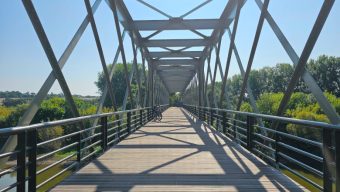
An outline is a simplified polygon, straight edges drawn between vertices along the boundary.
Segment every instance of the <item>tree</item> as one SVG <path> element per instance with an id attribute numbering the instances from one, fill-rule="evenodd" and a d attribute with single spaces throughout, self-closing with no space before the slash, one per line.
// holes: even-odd
<path id="1" fill-rule="evenodd" d="M 309 70 L 319 86 L 320 86 L 323 91 L 326 91 L 331 93 L 338 97 L 340 97 L 340 57 L 335 57 L 331 56 L 321 55 L 315 60 L 311 59 L 307 65 L 307 69 Z"/>
<path id="2" fill-rule="evenodd" d="M 182 97 L 181 93 L 177 92 L 175 93 L 171 93 L 169 97 L 169 104 L 172 106 L 176 106 L 180 104 L 182 100 Z"/>
<path id="3" fill-rule="evenodd" d="M 283 93 L 263 93 L 259 98 L 257 101 L 257 106 L 260 112 L 260 113 L 273 115 L 277 112 L 280 102 L 281 101 L 283 97 Z"/>
<path id="4" fill-rule="evenodd" d="M 126 85 L 124 66 L 123 64 L 116 64 L 115 67 L 112 80 L 112 83 L 116 101 L 118 106 L 122 106 L 126 88 L 127 88 L 127 83 Z M 99 72 L 98 75 L 98 79 L 95 83 L 98 88 L 100 94 L 103 94 L 104 89 L 106 84 L 106 80 L 103 72 Z M 132 81 L 131 86 L 133 98 L 136 98 L 138 90 L 137 86 L 137 82 L 136 75 L 134 75 Z M 104 106 L 108 107 L 112 107 L 112 102 L 111 102 L 109 94 L 107 94 L 107 96 L 105 100 Z M 130 62 L 128 65 L 127 63 L 128 69 L 128 73 L 130 74 L 132 69 L 132 65 Z M 109 65 L 109 71 L 111 70 L 112 66 L 113 65 Z M 146 88 L 142 87 L 142 91 Z M 142 69 L 139 69 L 140 73 Z M 129 102 L 128 105 L 130 105 Z"/>

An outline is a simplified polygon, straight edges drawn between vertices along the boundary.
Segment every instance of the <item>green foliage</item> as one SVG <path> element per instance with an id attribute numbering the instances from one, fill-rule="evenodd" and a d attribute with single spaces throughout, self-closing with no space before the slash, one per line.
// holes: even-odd
<path id="1" fill-rule="evenodd" d="M 251 70 L 248 81 L 253 92 L 255 99 L 259 98 L 261 94 L 275 92 L 273 93 L 285 92 L 288 84 L 292 76 L 294 69 L 291 64 L 282 63 L 272 67 L 263 67 L 265 68 Z M 336 97 L 340 97 L 340 57 L 335 57 L 322 55 L 315 60 L 311 60 L 307 63 L 306 68 L 308 69 L 323 91 L 329 92 L 336 96 Z M 227 84 L 227 89 L 229 92 L 229 98 L 234 106 L 239 95 L 241 88 L 243 82 L 241 74 L 237 74 L 228 79 Z M 294 91 L 305 93 L 310 91 L 305 84 L 305 83 L 300 80 L 296 86 Z M 216 86 L 215 90 L 218 91 L 221 89 L 221 86 Z"/>
<path id="2" fill-rule="evenodd" d="M 335 109 L 338 114 L 340 114 L 340 98 L 335 95 L 331 94 L 333 93 L 327 92 L 326 91 L 325 95 L 327 99 Z M 321 107 L 317 104 L 319 108 Z"/>
<path id="3" fill-rule="evenodd" d="M 123 64 L 116 64 L 114 70 L 112 81 L 113 88 L 117 105 L 118 106 L 122 106 L 126 88 L 127 88 L 127 83 L 126 85 L 124 66 Z M 99 92 L 102 94 L 104 90 L 106 83 L 105 77 L 103 72 L 99 72 L 101 73 L 98 73 L 98 79 L 95 83 L 98 88 Z M 135 69 L 135 74 L 133 77 L 131 85 L 131 89 L 133 97 L 134 98 L 136 98 L 138 90 L 137 86 L 136 71 Z M 105 101 L 104 106 L 108 107 L 112 107 L 113 106 L 108 93 Z M 128 73 L 130 74 L 132 69 L 132 65 L 133 64 L 129 63 L 127 65 L 128 69 Z M 109 71 L 111 70 L 112 66 L 113 65 L 109 65 Z M 142 84 L 142 90 L 146 89 L 145 88 Z M 139 69 L 140 75 L 142 70 L 143 69 Z M 132 104 L 128 103 L 128 107 Z M 137 65 L 140 66 L 142 65 Z"/>
<path id="4" fill-rule="evenodd" d="M 43 101 L 40 108 L 36 114 L 33 120 L 33 123 L 44 122 L 48 121 L 59 120 L 64 118 L 66 113 L 66 104 L 65 99 L 57 97 L 53 97 L 53 98 L 46 100 Z"/>
<path id="5" fill-rule="evenodd" d="M 2 127 L 6 127 L 7 119 L 15 110 L 14 108 L 4 107 L 5 106 L 0 106 L 0 128 Z"/>
<path id="6" fill-rule="evenodd" d="M 311 94 L 308 94 L 300 92 L 297 92 L 293 93 L 289 101 L 287 106 L 287 110 L 290 110 L 295 109 L 301 107 L 306 107 L 310 105 L 315 104 L 316 101 L 313 98 Z"/>
<path id="7" fill-rule="evenodd" d="M 169 104 L 172 106 L 175 106 L 180 104 L 182 100 L 182 95 L 178 92 L 176 93 L 174 93 L 170 94 L 169 100 Z"/>
<path id="8" fill-rule="evenodd" d="M 329 92 L 338 97 L 340 97 L 340 57 L 335 57 L 331 56 L 321 55 L 315 60 L 311 59 L 307 65 L 307 68 L 311 73 L 314 78 L 323 90 Z"/>
<path id="9" fill-rule="evenodd" d="M 287 125 L 287 131 L 294 134 L 299 136 L 303 136 L 305 138 L 316 140 L 320 141 L 322 138 L 321 136 L 322 132 L 321 130 L 316 128 L 312 128 L 307 126 L 298 125 L 294 124 L 291 124 Z M 307 120 L 318 121 L 329 123 L 329 121 L 325 114 L 318 114 L 312 111 L 309 111 L 310 106 L 307 107 L 299 108 L 298 108 L 294 110 L 291 114 L 294 118 Z"/>
<path id="10" fill-rule="evenodd" d="M 257 101 L 257 106 L 260 112 L 260 113 L 267 114 L 275 114 L 283 97 L 283 93 L 263 93 Z"/>
<path id="11" fill-rule="evenodd" d="M 251 112 L 252 112 L 252 108 L 250 104 L 248 102 L 244 102 L 244 104 L 243 102 L 240 108 L 240 111 Z"/>
<path id="12" fill-rule="evenodd" d="M 28 106 L 27 104 L 23 104 L 18 106 L 9 114 L 11 115 L 8 115 L 4 123 L 5 124 L 0 127 L 11 127 L 16 126 L 19 121 L 20 118 L 22 117 Z"/>

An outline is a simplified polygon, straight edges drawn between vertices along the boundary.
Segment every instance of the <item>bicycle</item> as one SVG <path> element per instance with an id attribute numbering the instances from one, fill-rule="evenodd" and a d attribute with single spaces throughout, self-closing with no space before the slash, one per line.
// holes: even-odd
<path id="1" fill-rule="evenodd" d="M 159 123 L 162 119 L 162 113 L 161 113 L 159 108 L 155 108 L 153 111 L 154 117 L 154 121 L 159 121 Z"/>

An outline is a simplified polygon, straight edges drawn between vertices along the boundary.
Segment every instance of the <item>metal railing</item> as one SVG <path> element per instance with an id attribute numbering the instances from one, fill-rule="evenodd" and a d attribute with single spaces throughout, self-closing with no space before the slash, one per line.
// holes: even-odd
<path id="1" fill-rule="evenodd" d="M 0 154 L 0 158 L 11 157 L 15 163 L 9 167 L 0 170 L 0 177 L 9 174 L 16 173 L 16 182 L 12 183 L 7 186 L 0 186 L 0 192 L 8 191 L 14 188 L 18 191 L 35 191 L 65 173 L 71 171 L 78 169 L 83 165 L 104 152 L 111 146 L 116 144 L 141 127 L 154 118 L 154 111 L 149 107 L 145 108 L 122 111 L 92 115 L 30 125 L 8 128 L 4 128 L 0 129 L 0 136 L 3 137 L 13 135 L 17 135 L 18 141 L 16 150 Z M 63 125 L 63 130 L 76 130 L 63 135 L 43 141 L 38 141 L 38 132 L 47 129 L 52 129 Z M 64 157 L 38 170 L 36 165 L 60 152 L 70 152 Z M 55 167 L 60 165 L 65 162 L 69 162 L 63 165 L 63 169 L 48 178 L 43 178 L 44 180 L 37 182 L 37 177 Z M 37 153 L 45 146 L 54 142 L 62 142 L 64 145 L 52 151 L 45 152 L 41 154 Z M 85 126 L 92 124 L 88 121 L 100 119 L 99 124 L 95 126 Z M 169 105 L 161 105 L 160 109 L 163 112 Z"/>
<path id="2" fill-rule="evenodd" d="M 333 191 L 335 186 L 336 191 L 340 191 L 340 140 L 339 136 L 340 130 L 340 125 L 336 125 L 320 122 L 261 114 L 237 111 L 188 105 L 184 105 L 185 109 L 197 117 L 201 120 L 206 122 L 220 132 L 233 139 L 246 148 L 251 152 L 260 157 L 270 164 L 279 169 L 288 171 L 296 177 L 308 184 L 319 190 L 328 191 Z M 257 123 L 261 121 L 263 126 Z"/>

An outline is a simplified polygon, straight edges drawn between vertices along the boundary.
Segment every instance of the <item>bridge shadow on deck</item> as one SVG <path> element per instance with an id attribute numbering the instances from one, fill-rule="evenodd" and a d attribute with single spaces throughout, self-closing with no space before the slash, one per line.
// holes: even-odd
<path id="1" fill-rule="evenodd" d="M 176 108 L 170 108 L 164 113 L 162 122 L 151 122 L 108 151 L 103 155 L 68 178 L 51 191 L 302 191 L 305 189 L 289 179 L 278 171 L 272 168 L 221 134 L 190 115 L 182 109 Z"/>

